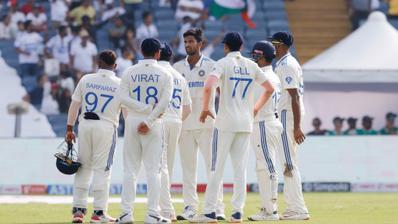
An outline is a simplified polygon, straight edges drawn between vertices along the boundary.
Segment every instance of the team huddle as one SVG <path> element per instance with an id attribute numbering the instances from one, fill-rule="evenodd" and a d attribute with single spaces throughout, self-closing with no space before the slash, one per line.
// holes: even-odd
<path id="1" fill-rule="evenodd" d="M 256 169 L 261 199 L 261 208 L 258 213 L 248 217 L 250 221 L 301 220 L 309 219 L 301 188 L 301 179 L 297 163 L 297 146 L 304 141 L 305 137 L 301 129 L 301 121 L 304 113 L 303 100 L 303 79 L 300 65 L 288 51 L 294 39 L 288 32 L 277 32 L 269 41 L 259 41 L 253 46 L 250 60 L 240 54 L 244 40 L 238 32 L 226 33 L 223 41 L 225 57 L 215 62 L 202 54 L 203 35 L 201 29 L 190 29 L 183 34 L 187 57 L 173 65 L 169 64 L 174 54 L 167 44 L 152 38 L 146 39 L 140 44 L 144 59 L 124 71 L 120 80 L 113 71 L 116 67 L 116 54 L 108 49 L 98 55 L 98 73 L 85 75 L 79 82 L 73 95 L 68 115 L 66 142 L 76 141 L 73 129 L 79 115 L 78 135 L 79 161 L 82 165 L 75 176 L 73 198 L 73 223 L 82 223 L 87 210 L 87 200 L 90 186 L 94 199 L 91 223 L 133 223 L 133 205 L 136 195 L 137 177 L 142 163 L 146 172 L 148 202 L 145 223 L 168 223 L 179 220 L 187 220 L 193 223 L 215 223 L 219 220 L 225 220 L 223 198 L 223 177 L 226 158 L 230 154 L 234 175 L 232 203 L 233 212 L 228 220 L 234 223 L 243 223 L 243 213 L 246 197 L 246 172 L 250 148 L 254 151 L 256 158 Z M 125 128 L 123 154 L 123 185 L 121 199 L 121 214 L 116 220 L 107 214 L 111 170 L 117 137 L 117 128 L 121 111 L 125 120 Z M 176 151 L 180 153 L 183 180 L 183 190 L 184 210 L 177 216 L 171 200 L 170 184 Z M 205 161 L 208 180 L 203 212 L 198 212 L 199 202 L 197 191 L 197 174 L 198 150 Z M 276 154 L 283 168 L 285 201 L 287 205 L 286 211 L 279 216 L 277 207 L 278 177 L 276 170 Z M 215 99 L 219 99 L 217 113 Z M 272 62 L 275 58 L 276 63 L 273 71 Z"/>

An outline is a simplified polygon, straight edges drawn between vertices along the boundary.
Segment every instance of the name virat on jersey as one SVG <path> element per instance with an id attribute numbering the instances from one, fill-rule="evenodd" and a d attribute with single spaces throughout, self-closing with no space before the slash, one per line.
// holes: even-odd
<path id="1" fill-rule="evenodd" d="M 133 74 L 135 75 L 131 75 L 132 80 L 135 82 L 150 82 L 157 83 L 159 80 L 160 75 L 156 74 Z"/>

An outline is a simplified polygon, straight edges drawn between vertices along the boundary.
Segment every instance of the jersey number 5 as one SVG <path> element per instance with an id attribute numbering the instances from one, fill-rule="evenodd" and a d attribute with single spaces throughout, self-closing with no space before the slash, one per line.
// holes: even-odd
<path id="1" fill-rule="evenodd" d="M 236 90 L 238 85 L 239 85 L 240 82 L 246 82 L 246 86 L 244 88 L 242 95 L 242 99 L 245 98 L 246 93 L 250 84 L 251 84 L 252 80 L 253 79 L 247 78 L 232 77 L 228 78 L 232 81 L 236 81 L 233 89 L 232 96 L 234 98 L 236 94 Z"/>
<path id="2" fill-rule="evenodd" d="M 98 95 L 93 92 L 88 92 L 85 96 L 86 107 L 86 112 L 93 112 L 97 108 L 98 102 Z M 100 97 L 105 98 L 105 102 L 102 107 L 101 109 L 101 113 L 102 113 L 106 110 L 105 109 L 109 103 L 114 97 L 110 95 L 102 94 L 100 94 Z"/>

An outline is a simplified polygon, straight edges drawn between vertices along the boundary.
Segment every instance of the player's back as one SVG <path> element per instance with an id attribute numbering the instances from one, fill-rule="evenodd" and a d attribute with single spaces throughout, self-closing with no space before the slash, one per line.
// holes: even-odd
<path id="1" fill-rule="evenodd" d="M 214 71 L 213 71 L 219 79 L 220 93 L 220 102 L 215 127 L 221 130 L 240 132 L 252 132 L 253 122 L 254 96 L 253 97 L 254 82 L 261 84 L 268 79 L 257 65 L 257 64 L 249 59 L 244 57 L 238 52 L 231 52 L 225 57 L 217 62 Z"/>
<path id="2" fill-rule="evenodd" d="M 260 110 L 255 118 L 255 122 L 272 119 L 276 119 L 275 115 L 278 111 L 278 105 L 281 92 L 281 83 L 277 75 L 273 72 L 272 67 L 271 65 L 260 68 L 266 73 L 266 75 L 272 84 L 274 88 L 274 92 L 272 96 Z M 264 92 L 264 88 L 257 84 L 254 87 L 254 98 L 255 100 L 259 99 Z"/>
<path id="3" fill-rule="evenodd" d="M 94 113 L 98 116 L 100 120 L 104 120 L 112 122 L 116 126 L 118 126 L 121 107 L 121 103 L 117 93 L 120 85 L 120 79 L 116 77 L 115 73 L 109 70 L 99 69 L 97 73 L 92 74 L 88 74 L 82 77 L 77 86 L 72 98 L 74 100 L 82 103 L 82 112 L 80 116 L 80 119 L 84 118 L 86 112 Z"/>
<path id="4" fill-rule="evenodd" d="M 167 85 L 165 84 L 171 80 L 172 78 L 168 71 L 163 68 L 158 64 L 156 60 L 152 59 L 145 59 L 138 62 L 137 64 L 130 67 L 123 73 L 122 78 L 122 85 L 127 87 L 129 92 L 129 96 L 143 104 L 150 105 L 152 109 L 158 103 L 164 89 Z M 135 111 L 130 109 L 128 111 L 138 116 L 145 116 L 149 113 Z"/>
<path id="5" fill-rule="evenodd" d="M 185 79 L 176 69 L 171 66 L 169 62 L 161 61 L 159 61 L 159 65 L 160 65 L 169 71 L 173 78 L 173 91 L 172 98 L 168 107 L 164 115 L 164 119 L 173 121 L 177 122 L 181 122 L 182 114 L 182 106 L 188 104 L 190 104 L 186 102 L 191 102 L 187 83 Z"/>

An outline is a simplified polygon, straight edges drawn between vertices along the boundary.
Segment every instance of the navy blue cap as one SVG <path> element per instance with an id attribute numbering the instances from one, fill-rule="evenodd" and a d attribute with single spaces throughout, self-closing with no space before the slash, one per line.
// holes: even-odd
<path id="1" fill-rule="evenodd" d="M 363 122 L 368 121 L 372 121 L 373 119 L 373 118 L 367 115 L 365 115 L 362 119 Z"/>
<path id="2" fill-rule="evenodd" d="M 172 48 L 165 42 L 163 44 L 162 42 L 161 51 L 160 60 L 170 60 L 167 58 L 171 58 L 173 54 Z"/>
<path id="3" fill-rule="evenodd" d="M 230 32 L 226 34 L 225 34 L 224 38 L 222 42 L 222 43 L 226 44 L 231 47 L 241 47 L 243 43 L 243 39 L 239 32 Z"/>
<path id="4" fill-rule="evenodd" d="M 289 47 L 293 45 L 294 40 L 292 35 L 288 32 L 282 31 L 283 32 L 278 32 L 272 35 L 272 38 L 271 36 L 270 41 L 274 44 L 279 44 L 281 43 L 287 45 Z"/>
<path id="5" fill-rule="evenodd" d="M 334 117 L 333 122 L 334 123 L 335 122 L 339 122 L 337 121 L 343 122 L 344 120 L 344 118 L 337 116 L 338 117 Z"/>
<path id="6" fill-rule="evenodd" d="M 144 52 L 156 52 L 160 50 L 161 49 L 161 45 L 160 41 L 154 38 L 146 38 L 148 39 L 144 39 L 141 44 L 141 50 Z"/>
<path id="7" fill-rule="evenodd" d="M 386 114 L 386 119 L 395 119 L 397 116 L 398 115 L 392 112 L 390 112 Z"/>
<path id="8" fill-rule="evenodd" d="M 260 41 L 256 43 L 255 43 L 252 49 L 251 54 L 260 54 L 267 58 L 269 58 L 273 59 L 275 56 L 275 47 L 270 42 L 266 41 Z"/>
<path id="9" fill-rule="evenodd" d="M 358 120 L 357 119 L 353 117 L 349 117 L 347 120 L 348 123 L 354 123 Z"/>

